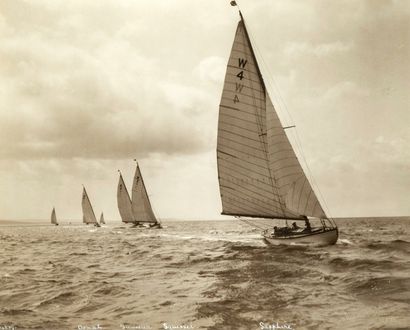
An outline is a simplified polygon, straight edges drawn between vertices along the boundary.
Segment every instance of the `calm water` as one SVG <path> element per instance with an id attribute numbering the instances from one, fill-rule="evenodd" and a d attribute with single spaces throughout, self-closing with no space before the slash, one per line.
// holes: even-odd
<path id="1" fill-rule="evenodd" d="M 259 232 L 238 221 L 167 222 L 164 230 L 134 229 L 119 224 L 98 228 L 83 226 L 0 226 L 0 330 L 9 326 L 17 329 L 164 329 L 164 323 L 175 328 L 206 329 L 261 329 L 261 322 L 272 330 L 276 325 L 291 329 L 410 329 L 410 221 L 402 219 L 352 220 L 338 221 L 341 231 L 338 245 L 324 248 L 287 247 L 267 247 L 260 238 Z"/>

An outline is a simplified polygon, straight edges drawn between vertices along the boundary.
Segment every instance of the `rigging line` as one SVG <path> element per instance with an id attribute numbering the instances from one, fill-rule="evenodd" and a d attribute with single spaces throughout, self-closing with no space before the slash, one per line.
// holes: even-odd
<path id="1" fill-rule="evenodd" d="M 268 84 L 278 95 L 278 103 L 281 103 L 289 118 L 292 123 L 294 123 L 294 121 L 290 111 L 286 104 L 278 86 L 273 76 L 270 71 L 268 66 L 261 53 L 249 28 L 248 29 L 248 35 L 253 39 L 253 45 L 257 52 L 259 57 L 262 61 L 268 75 Z M 309 176 L 313 184 L 317 190 L 325 208 L 330 219 L 333 219 L 330 210 L 322 193 L 315 179 L 306 159 L 304 155 L 303 149 L 300 138 L 297 131 L 296 127 L 295 130 L 292 130 L 292 134 L 294 135 L 296 143 L 296 147 L 297 147 L 305 165 Z"/>

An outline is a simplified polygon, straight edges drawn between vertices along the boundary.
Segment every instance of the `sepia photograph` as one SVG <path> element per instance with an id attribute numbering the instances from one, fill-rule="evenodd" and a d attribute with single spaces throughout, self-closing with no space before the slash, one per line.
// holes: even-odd
<path id="1" fill-rule="evenodd" d="M 410 325 L 410 0 L 215 0 L 199 1 L 177 0 L 0 0 L 0 330 L 123 330 L 127 329 L 292 330 L 406 330 Z"/>

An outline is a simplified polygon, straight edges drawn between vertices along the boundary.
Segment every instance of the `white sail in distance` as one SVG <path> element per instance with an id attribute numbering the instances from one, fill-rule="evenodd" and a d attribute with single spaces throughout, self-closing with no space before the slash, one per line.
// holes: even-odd
<path id="1" fill-rule="evenodd" d="M 120 172 L 119 183 L 118 181 L 117 192 L 117 201 L 118 209 L 123 223 L 133 223 L 136 221 L 135 220 L 132 209 L 131 200 L 129 195 L 121 173 Z"/>
<path id="2" fill-rule="evenodd" d="M 56 226 L 57 222 L 57 219 L 55 209 L 54 207 L 51 214 L 51 224 L 55 224 Z"/>
<path id="3" fill-rule="evenodd" d="M 249 39 L 244 22 L 241 16 L 236 32 L 227 68 L 219 111 L 217 149 L 218 175 L 223 210 L 223 214 L 254 217 L 288 219 L 303 219 L 307 216 L 324 218 L 326 216 L 294 152 L 268 94 Z"/>
<path id="4" fill-rule="evenodd" d="M 143 179 L 141 173 L 138 163 L 135 172 L 132 190 L 132 209 L 134 217 L 137 222 L 143 222 L 156 223 L 157 220 L 153 212 Z"/>
<path id="5" fill-rule="evenodd" d="M 82 201 L 83 221 L 85 223 L 97 223 L 97 220 L 90 201 L 87 193 L 85 187 L 83 187 Z"/>
<path id="6" fill-rule="evenodd" d="M 106 224 L 105 221 L 104 216 L 102 211 L 100 218 L 100 222 L 99 220 L 100 224 Z"/>

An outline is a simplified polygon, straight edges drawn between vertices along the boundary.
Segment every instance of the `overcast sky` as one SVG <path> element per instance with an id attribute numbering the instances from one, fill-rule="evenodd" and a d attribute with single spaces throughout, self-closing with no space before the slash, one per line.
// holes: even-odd
<path id="1" fill-rule="evenodd" d="M 216 167 L 216 140 L 218 108 L 226 66 L 238 20 L 237 8 L 229 6 L 229 0 L 163 0 L 35 1 L 1 0 L 0 5 L 0 219 L 48 219 L 52 208 L 56 206 L 57 216 L 64 219 L 81 219 L 81 184 L 85 184 L 96 213 L 104 212 L 106 219 L 119 219 L 116 201 L 117 169 L 122 170 L 126 183 L 130 186 L 135 168 L 133 159 L 137 157 L 156 215 L 162 218 L 203 219 L 222 218 Z M 241 0 L 240 5 L 250 32 L 267 86 L 284 125 L 295 124 L 308 166 L 332 216 L 369 216 L 410 215 L 410 1 L 400 0 L 335 1 L 319 0 Z"/>

